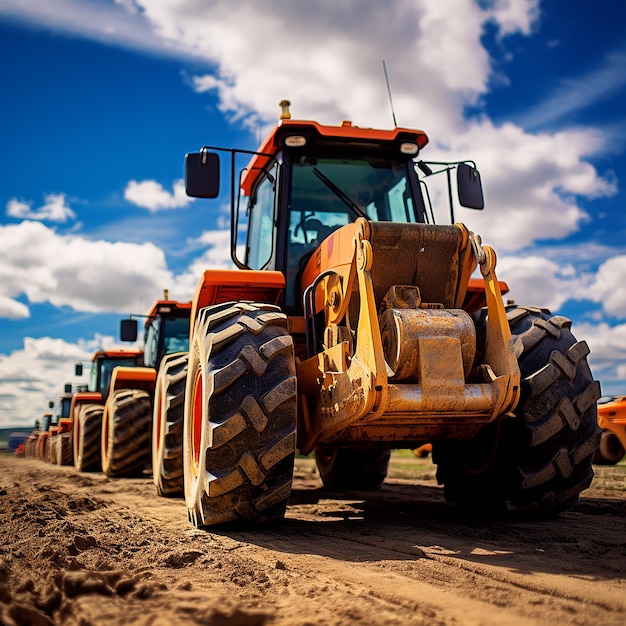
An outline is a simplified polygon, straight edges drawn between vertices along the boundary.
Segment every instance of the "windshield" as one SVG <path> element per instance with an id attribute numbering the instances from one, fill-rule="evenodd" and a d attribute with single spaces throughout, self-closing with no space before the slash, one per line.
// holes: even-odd
<path id="1" fill-rule="evenodd" d="M 187 352 L 189 344 L 189 331 L 190 319 L 188 316 L 182 317 L 166 317 L 163 315 L 158 315 L 147 328 L 144 343 L 144 362 L 145 366 L 158 368 L 160 362 L 164 355 L 179 352 Z"/>
<path id="2" fill-rule="evenodd" d="M 324 224 L 341 226 L 361 216 L 377 221 L 417 222 L 408 176 L 412 162 L 378 158 L 322 158 L 302 157 L 293 163 L 291 204 L 292 224 L 299 225 L 307 214 L 315 214 Z M 305 236 L 300 232 L 292 234 L 296 240 L 302 242 Z"/>
<path id="3" fill-rule="evenodd" d="M 189 349 L 189 337 L 190 317 L 185 317 L 181 318 L 163 318 L 164 334 L 164 350 L 166 354 L 178 352 L 187 352 Z"/>
<path id="4" fill-rule="evenodd" d="M 68 418 L 70 416 L 71 398 L 62 398 L 60 407 L 61 411 L 60 413 L 60 417 L 64 418 Z"/>
<path id="5" fill-rule="evenodd" d="M 412 161 L 368 156 L 337 158 L 302 156 L 293 160 L 288 237 L 288 257 L 286 283 L 286 305 L 295 305 L 297 276 L 312 251 L 329 235 L 338 228 L 363 217 L 375 221 L 418 222 L 417 212 L 423 207 L 415 207 L 409 177 L 414 175 Z"/>
<path id="6" fill-rule="evenodd" d="M 118 366 L 123 366 L 134 367 L 136 364 L 134 357 L 124 357 L 126 358 L 108 359 L 104 360 L 102 359 L 92 363 L 92 367 L 90 375 L 89 391 L 99 391 L 105 400 L 108 393 L 108 389 L 110 384 L 113 369 Z"/>

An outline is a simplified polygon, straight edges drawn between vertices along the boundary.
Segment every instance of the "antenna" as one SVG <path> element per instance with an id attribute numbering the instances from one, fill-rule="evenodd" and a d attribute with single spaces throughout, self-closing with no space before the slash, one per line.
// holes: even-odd
<path id="1" fill-rule="evenodd" d="M 392 114 L 393 123 L 395 128 L 397 128 L 397 125 L 395 113 L 390 85 L 388 75 L 386 64 L 385 60 L 382 60 L 383 69 L 386 83 L 389 100 Z"/>

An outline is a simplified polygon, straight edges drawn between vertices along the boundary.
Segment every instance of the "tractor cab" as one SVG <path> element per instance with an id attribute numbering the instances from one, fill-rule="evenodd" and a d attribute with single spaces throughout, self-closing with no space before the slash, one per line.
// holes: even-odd
<path id="1" fill-rule="evenodd" d="M 151 367 L 158 371 L 162 358 L 166 355 L 181 352 L 187 352 L 189 348 L 189 330 L 191 307 L 191 302 L 179 302 L 167 299 L 167 292 L 164 299 L 155 301 L 145 318 L 144 329 L 144 354 L 143 359 L 145 367 Z M 136 315 L 121 321 L 120 332 L 121 341 L 133 342 L 137 340 L 138 332 Z"/>
<path id="2" fill-rule="evenodd" d="M 186 183 L 188 196 L 216 198 L 219 193 L 219 156 L 213 150 L 231 152 L 231 188 L 235 188 L 236 162 L 240 155 L 252 156 L 239 175 L 240 195 L 232 194 L 231 257 L 237 268 L 244 269 L 281 271 L 286 279 L 281 304 L 287 312 L 296 313 L 302 310 L 301 275 L 308 260 L 323 240 L 338 229 L 361 218 L 376 222 L 415 223 L 434 223 L 435 217 L 424 178 L 442 172 L 447 174 L 451 217 L 454 222 L 452 191 L 456 186 L 461 206 L 483 209 L 481 178 L 473 162 L 435 163 L 418 160 L 419 151 L 429 142 L 424 131 L 401 128 L 382 130 L 359 128 L 346 121 L 336 128 L 311 121 L 291 120 L 288 111 L 284 110 L 282 119 L 256 153 L 207 147 L 197 154 L 188 154 L 186 158 Z M 450 173 L 456 169 L 457 176 L 454 183 Z"/>
<path id="3" fill-rule="evenodd" d="M 109 350 L 105 351 L 98 351 L 93 355 L 88 386 L 89 392 L 97 392 L 101 394 L 102 402 L 105 403 L 108 396 L 113 371 L 117 366 L 126 367 L 134 367 L 142 365 L 142 354 L 140 351 L 128 350 Z"/>

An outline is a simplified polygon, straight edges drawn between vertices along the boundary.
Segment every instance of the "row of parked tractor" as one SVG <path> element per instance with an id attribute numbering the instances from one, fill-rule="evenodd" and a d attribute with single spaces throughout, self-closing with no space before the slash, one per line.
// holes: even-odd
<path id="1" fill-rule="evenodd" d="M 95 351 L 90 365 L 89 382 L 74 389 L 67 383 L 56 404 L 57 416 L 47 412 L 23 445 L 23 455 L 62 465 L 74 465 L 77 471 L 103 471 L 108 477 L 123 477 L 143 474 L 151 468 L 159 495 L 178 495 L 182 493 L 182 439 L 183 399 L 188 352 L 191 303 L 168 300 L 166 293 L 164 299 L 156 301 L 145 316 L 144 349 L 124 349 Z M 138 334 L 137 316 L 122 321 L 120 334 L 123 341 L 136 342 Z M 76 363 L 75 375 L 83 375 L 83 363 Z"/>

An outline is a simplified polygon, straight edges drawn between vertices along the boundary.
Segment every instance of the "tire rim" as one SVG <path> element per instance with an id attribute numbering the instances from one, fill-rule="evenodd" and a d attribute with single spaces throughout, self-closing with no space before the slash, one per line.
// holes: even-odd
<path id="1" fill-rule="evenodd" d="M 101 452 L 102 460 L 102 466 L 107 468 L 108 462 L 108 445 L 109 437 L 108 420 L 109 422 L 108 412 L 105 407 L 103 415 L 102 422 L 102 448 Z"/>
<path id="2" fill-rule="evenodd" d="M 199 470 L 201 445 L 202 431 L 203 426 L 202 411 L 204 402 L 204 398 L 202 376 L 202 370 L 198 369 L 195 377 L 193 390 L 192 405 L 191 441 L 192 459 L 192 469 L 194 476 L 198 476 Z"/>

